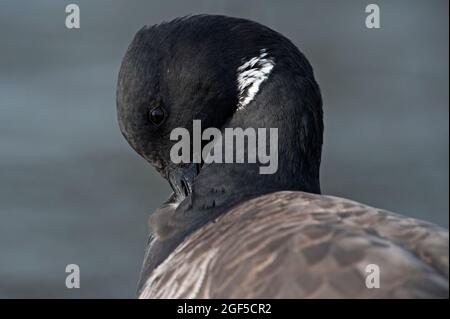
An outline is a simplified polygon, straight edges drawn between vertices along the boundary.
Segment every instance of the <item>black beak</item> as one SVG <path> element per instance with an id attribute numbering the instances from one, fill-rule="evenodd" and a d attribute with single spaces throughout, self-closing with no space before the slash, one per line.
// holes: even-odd
<path id="1" fill-rule="evenodd" d="M 195 177 L 199 174 L 200 165 L 193 163 L 184 167 L 180 167 L 170 170 L 168 176 L 169 183 L 173 190 L 177 201 L 182 201 L 192 193 Z"/>

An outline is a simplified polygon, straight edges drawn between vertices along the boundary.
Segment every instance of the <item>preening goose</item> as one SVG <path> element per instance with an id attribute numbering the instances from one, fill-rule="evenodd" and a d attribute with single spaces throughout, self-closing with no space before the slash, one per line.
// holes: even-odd
<path id="1" fill-rule="evenodd" d="M 169 181 L 175 193 L 149 217 L 150 232 L 139 287 L 139 298 L 420 298 L 448 297 L 448 231 L 434 225 L 340 198 L 320 195 L 319 173 L 323 128 L 321 95 L 310 65 L 301 52 L 287 39 L 275 31 L 251 21 L 221 16 L 200 15 L 183 18 L 139 30 L 128 48 L 120 69 L 117 90 L 117 106 L 120 129 L 131 146 Z M 194 151 L 189 163 L 173 161 L 175 141 L 171 133 L 178 128 L 184 128 L 194 139 L 196 119 L 200 121 L 202 129 L 212 128 L 226 136 L 226 129 L 277 129 L 278 142 L 274 146 L 268 138 L 260 145 L 247 136 L 247 142 L 232 150 L 233 159 L 243 154 L 246 159 L 261 145 L 277 152 L 275 170 L 263 173 L 260 168 L 268 165 L 263 156 L 244 162 L 209 161 Z M 368 270 L 378 271 L 379 283 L 374 286 L 367 282 Z M 226 153 L 229 143 L 224 143 L 208 155 Z"/>

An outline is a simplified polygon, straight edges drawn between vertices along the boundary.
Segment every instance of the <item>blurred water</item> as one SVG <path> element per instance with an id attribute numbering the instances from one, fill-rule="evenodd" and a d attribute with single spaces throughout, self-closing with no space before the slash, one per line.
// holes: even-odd
<path id="1" fill-rule="evenodd" d="M 133 297 L 145 241 L 147 215 L 167 197 L 170 189 L 153 170 L 131 150 L 121 136 L 115 119 L 115 84 L 120 61 L 134 33 L 145 24 L 153 24 L 179 16 L 195 13 L 217 13 L 254 19 L 279 31 L 295 42 L 312 62 L 323 93 L 326 129 L 322 171 L 322 185 L 324 193 L 342 196 L 411 216 L 428 220 L 448 227 L 448 111 L 448 1 L 377 1 L 381 8 L 381 30 L 369 30 L 364 27 L 364 4 L 353 1 L 292 1 L 279 4 L 275 1 L 180 1 L 158 2 L 142 1 L 75 1 L 81 8 L 81 30 L 67 30 L 64 25 L 66 1 L 35 1 L 31 2 L 1 1 L 0 11 L 0 297 L 101 297 Z M 75 263 L 81 267 L 81 289 L 65 289 L 65 265 Z"/>

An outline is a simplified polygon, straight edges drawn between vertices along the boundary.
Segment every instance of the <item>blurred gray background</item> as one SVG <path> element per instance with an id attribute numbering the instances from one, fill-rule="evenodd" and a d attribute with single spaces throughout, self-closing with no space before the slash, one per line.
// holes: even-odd
<path id="1" fill-rule="evenodd" d="M 269 26 L 290 38 L 308 57 L 314 68 L 323 93 L 326 130 L 321 181 L 324 193 L 346 197 L 403 214 L 431 221 L 448 228 L 449 124 L 448 1 L 375 1 L 381 8 L 381 30 L 366 30 L 364 1 L 173 1 L 72 1 L 81 7 L 81 30 L 65 29 L 65 7 L 69 1 L 1 1 L 0 8 L 0 297 L 17 298 L 45 297 L 82 298 L 134 297 L 147 231 L 147 215 L 169 195 L 169 188 L 154 170 L 132 151 L 119 133 L 115 111 L 115 84 L 121 59 L 135 32 L 145 24 L 154 24 L 180 16 L 198 13 L 214 13 L 249 18 Z M 81 288 L 69 290 L 65 286 L 65 265 L 75 263 L 81 267 Z"/>

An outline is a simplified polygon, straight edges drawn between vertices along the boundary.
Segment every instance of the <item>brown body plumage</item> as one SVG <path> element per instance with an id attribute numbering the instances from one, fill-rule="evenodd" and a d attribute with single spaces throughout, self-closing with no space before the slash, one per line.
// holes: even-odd
<path id="1" fill-rule="evenodd" d="M 237 206 L 224 215 L 194 232 L 148 277 L 139 298 L 425 298 L 448 297 L 448 232 L 435 225 L 370 207 L 356 202 L 340 198 L 299 192 L 277 192 L 256 198 Z M 366 288 L 366 266 L 374 263 L 380 267 L 380 288 Z"/>

